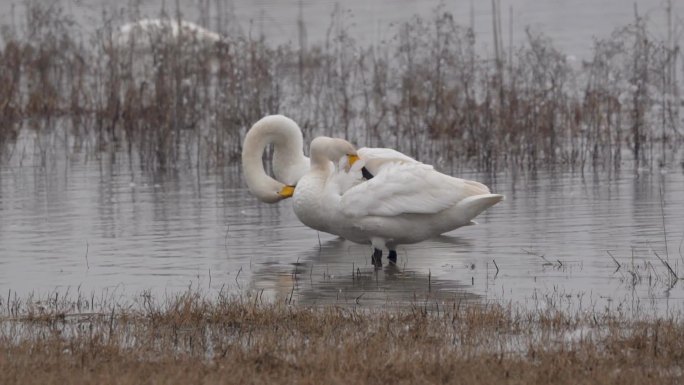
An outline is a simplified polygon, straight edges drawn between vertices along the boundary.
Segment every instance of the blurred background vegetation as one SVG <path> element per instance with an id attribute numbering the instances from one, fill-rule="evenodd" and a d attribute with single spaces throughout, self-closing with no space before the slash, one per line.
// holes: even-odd
<path id="1" fill-rule="evenodd" d="M 57 146 L 68 156 L 90 156 L 107 152 L 124 153 L 143 169 L 156 170 L 180 167 L 211 167 L 229 165 L 238 160 L 243 136 L 252 124 L 266 114 L 284 113 L 301 125 L 307 141 L 320 134 L 349 138 L 361 146 L 391 146 L 424 161 L 442 165 L 455 164 L 487 170 L 557 166 L 576 168 L 658 167 L 682 162 L 679 152 L 684 136 L 680 76 L 684 74 L 677 31 L 682 27 L 670 8 L 663 9 L 668 18 L 666 38 L 658 39 L 649 30 L 650 23 L 634 9 L 634 21 L 593 42 L 592 57 L 580 61 L 559 51 L 548 37 L 528 29 L 524 45 L 503 44 L 499 10 L 493 1 L 494 53 L 483 57 L 472 28 L 458 25 L 450 13 L 438 6 L 429 18 L 415 17 L 395 27 L 393 38 L 379 43 L 360 43 L 351 38 L 344 11 L 335 9 L 324 42 L 307 45 L 303 27 L 298 44 L 270 44 L 263 35 L 225 33 L 208 39 L 203 28 L 193 24 L 187 29 L 181 9 L 160 9 L 155 28 L 138 29 L 134 39 L 120 27 L 140 13 L 133 4 L 115 13 L 103 12 L 100 26 L 91 32 L 82 31 L 59 2 L 46 3 L 26 0 L 14 15 L 22 21 L 0 27 L 0 158 L 17 160 L 29 152 L 44 159 Z"/>

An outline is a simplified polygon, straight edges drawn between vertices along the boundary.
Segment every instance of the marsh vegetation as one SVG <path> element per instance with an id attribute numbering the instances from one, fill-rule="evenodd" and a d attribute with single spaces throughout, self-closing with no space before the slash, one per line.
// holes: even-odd
<path id="1" fill-rule="evenodd" d="M 245 130 L 267 113 L 286 113 L 301 125 L 308 139 L 320 134 L 345 137 L 362 145 L 394 147 L 422 160 L 441 163 L 456 162 L 485 169 L 534 168 L 544 165 L 619 167 L 624 161 L 653 167 L 673 161 L 684 136 L 680 114 L 681 98 L 680 24 L 670 8 L 662 9 L 668 21 L 665 38 L 651 32 L 649 21 L 634 10 L 634 21 L 593 42 L 592 56 L 578 62 L 560 52 L 544 34 L 528 29 L 526 43 L 518 46 L 504 43 L 498 8 L 494 8 L 494 54 L 483 55 L 476 47 L 477 37 L 471 29 L 457 24 L 449 12 L 437 7 L 430 18 L 415 17 L 396 27 L 393 38 L 376 45 L 356 42 L 350 35 L 344 11 L 332 13 L 328 33 L 322 43 L 273 45 L 257 34 L 223 34 L 218 42 L 195 34 L 171 34 L 172 26 L 185 24 L 180 9 L 162 9 L 159 16 L 168 30 L 142 34 L 139 39 L 121 41 L 119 26 L 141 15 L 134 2 L 119 12 L 103 12 L 101 27 L 86 35 L 59 4 L 25 1 L 12 25 L 3 25 L 0 52 L 0 113 L 4 122 L 0 136 L 5 160 L 27 150 L 13 151 L 17 137 L 23 130 L 39 134 L 33 152 L 50 152 L 47 143 L 61 144 L 70 153 L 95 153 L 123 149 L 145 169 L 225 165 L 237 159 Z M 213 11 L 209 2 L 201 2 L 203 15 Z M 215 22 L 218 27 L 227 23 L 218 11 Z"/>

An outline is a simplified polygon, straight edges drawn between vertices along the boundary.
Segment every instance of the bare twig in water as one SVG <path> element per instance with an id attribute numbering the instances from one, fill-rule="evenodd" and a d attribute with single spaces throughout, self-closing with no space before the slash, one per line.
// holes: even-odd
<path id="1" fill-rule="evenodd" d="M 682 239 L 680 242 L 678 249 L 679 255 L 682 260 L 683 264 L 684 262 L 684 255 L 682 253 L 682 245 L 684 242 L 684 233 Z"/>
<path id="2" fill-rule="evenodd" d="M 614 271 L 617 272 L 621 267 L 621 265 L 617 260 L 612 254 L 611 252 L 607 250 L 608 255 L 611 257 L 616 264 L 617 265 L 617 269 Z"/>
<path id="3" fill-rule="evenodd" d="M 545 266 L 550 266 L 555 264 L 549 260 L 542 254 L 538 254 L 530 251 L 523 248 L 520 249 L 531 255 L 533 255 L 539 257 L 545 261 L 546 262 L 542 265 Z"/>
<path id="4" fill-rule="evenodd" d="M 290 304 L 294 303 L 293 302 L 294 293 L 295 287 L 295 283 L 294 281 L 291 289 L 290 298 Z"/>
<path id="5" fill-rule="evenodd" d="M 662 181 L 659 186 L 660 197 L 661 215 L 663 229 L 664 241 L 665 243 L 666 259 L 669 260 L 669 257 L 668 246 L 666 228 L 665 224 L 664 203 L 664 198 L 662 186 Z"/>
<path id="6" fill-rule="evenodd" d="M 88 270 L 89 270 L 88 253 L 89 249 L 89 245 L 87 239 L 86 241 L 86 247 L 85 258 L 87 269 Z"/>
<path id="7" fill-rule="evenodd" d="M 228 243 L 227 245 L 229 232 L 230 225 L 227 225 L 225 238 L 224 239 L 224 246 L 227 253 L 228 255 Z"/>
<path id="8" fill-rule="evenodd" d="M 493 258 L 493 262 L 496 269 L 496 272 L 494 277 L 495 279 L 497 275 L 498 277 L 499 270 L 498 266 L 495 260 Z"/>
<path id="9" fill-rule="evenodd" d="M 293 270 L 293 276 L 295 283 L 297 280 L 297 268 L 299 265 L 299 257 L 298 257 Z"/>
<path id="10" fill-rule="evenodd" d="M 238 278 L 242 270 L 242 268 L 241 266 L 237 273 L 235 279 L 236 283 L 238 283 L 239 285 Z"/>
<path id="11" fill-rule="evenodd" d="M 672 275 L 676 280 L 680 280 L 679 279 L 677 275 L 673 269 L 671 267 L 668 262 L 661 258 L 655 250 L 652 250 L 653 252 L 656 256 L 667 268 Z"/>

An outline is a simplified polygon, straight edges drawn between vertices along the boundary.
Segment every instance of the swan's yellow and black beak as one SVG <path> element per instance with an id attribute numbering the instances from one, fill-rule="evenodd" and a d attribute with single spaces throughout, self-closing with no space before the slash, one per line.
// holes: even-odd
<path id="1" fill-rule="evenodd" d="M 285 185 L 278 193 L 281 197 L 285 198 L 289 198 L 293 196 L 295 188 L 295 186 Z"/>
<path id="2" fill-rule="evenodd" d="M 359 160 L 361 159 L 356 155 L 347 155 L 348 159 L 348 166 L 346 167 L 347 171 L 348 172 L 349 172 L 353 164 Z M 362 176 L 367 180 L 373 179 L 374 175 L 368 171 L 368 170 L 365 166 L 361 168 Z"/>
<path id="3" fill-rule="evenodd" d="M 359 160 L 359 159 L 358 155 L 353 154 L 349 154 L 347 155 L 348 159 L 348 164 L 350 168 L 355 162 Z"/>

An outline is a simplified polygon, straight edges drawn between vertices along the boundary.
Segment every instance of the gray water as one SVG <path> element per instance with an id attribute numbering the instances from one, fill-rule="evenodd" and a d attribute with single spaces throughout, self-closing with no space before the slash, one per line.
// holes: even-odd
<path id="1" fill-rule="evenodd" d="M 116 161 L 105 156 L 87 161 L 55 157 L 41 166 L 5 165 L 0 170 L 0 290 L 18 295 L 77 292 L 88 295 L 102 293 L 129 298 L 147 290 L 161 296 L 185 291 L 190 287 L 209 293 L 223 292 L 299 304 L 342 304 L 368 306 L 395 306 L 425 304 L 435 307 L 446 302 L 513 302 L 528 307 L 551 306 L 585 309 L 629 305 L 629 310 L 681 311 L 684 307 L 684 284 L 673 281 L 658 255 L 683 277 L 684 203 L 684 170 L 679 165 L 653 170 L 648 169 L 590 173 L 555 171 L 519 174 L 511 173 L 486 174 L 463 171 L 454 175 L 484 182 L 507 199 L 477 218 L 479 225 L 462 228 L 432 240 L 399 248 L 399 262 L 376 271 L 370 263 L 371 248 L 308 229 L 298 221 L 288 200 L 274 205 L 260 203 L 248 193 L 237 167 L 211 172 L 188 169 L 153 176 L 130 167 L 122 155 Z"/>

